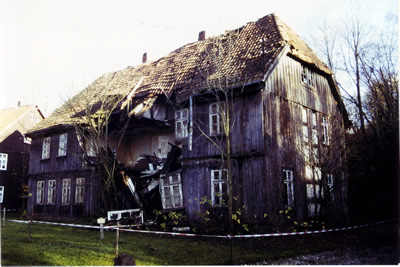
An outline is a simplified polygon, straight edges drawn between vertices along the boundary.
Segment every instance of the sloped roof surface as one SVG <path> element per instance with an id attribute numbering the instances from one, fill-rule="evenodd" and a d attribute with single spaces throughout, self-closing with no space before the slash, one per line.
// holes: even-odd
<path id="1" fill-rule="evenodd" d="M 35 107 L 31 105 L 27 105 L 27 106 L 18 107 L 1 110 L 0 111 L 0 132 L 22 116 L 22 115 L 33 107 Z"/>
<path id="2" fill-rule="evenodd" d="M 187 44 L 156 61 L 140 65 L 136 67 L 128 67 L 120 71 L 106 74 L 97 79 L 89 86 L 58 109 L 54 111 L 52 115 L 37 125 L 31 132 L 40 131 L 47 128 L 59 125 L 71 124 L 71 106 L 84 106 L 85 102 L 95 103 L 102 94 L 117 94 L 126 97 L 141 80 L 140 86 L 134 92 L 134 98 L 141 100 L 163 94 L 170 96 L 175 93 L 177 102 L 183 101 L 196 90 L 202 91 L 209 86 L 218 83 L 220 77 L 224 77 L 224 82 L 231 86 L 262 80 L 265 74 L 286 44 L 290 45 L 290 54 L 318 68 L 328 74 L 332 74 L 329 68 L 318 58 L 298 35 L 294 33 L 292 29 L 281 21 L 275 14 L 270 14 L 255 22 L 251 22 L 236 30 L 227 31 L 221 36 L 208 38 L 202 41 Z M 74 112 L 79 112 L 79 107 Z"/>

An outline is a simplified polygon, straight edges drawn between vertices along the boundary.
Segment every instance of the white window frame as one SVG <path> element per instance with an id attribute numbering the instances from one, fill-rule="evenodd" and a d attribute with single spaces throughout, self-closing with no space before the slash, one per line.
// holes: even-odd
<path id="1" fill-rule="evenodd" d="M 180 173 L 178 172 L 179 173 L 174 173 L 168 174 L 160 178 L 160 185 L 162 200 L 163 209 L 170 209 L 183 207 L 183 201 L 182 186 Z"/>
<path id="2" fill-rule="evenodd" d="M 85 178 L 76 178 L 75 195 L 75 204 L 82 204 L 84 203 L 85 185 Z"/>
<path id="3" fill-rule="evenodd" d="M 294 207 L 295 198 L 294 185 L 294 181 L 293 170 L 287 169 L 283 169 L 282 171 L 284 187 L 285 207 Z"/>
<path id="4" fill-rule="evenodd" d="M 44 204 L 44 180 L 39 180 L 38 182 L 37 180 L 36 197 L 36 204 L 40 204 L 40 205 Z"/>
<path id="5" fill-rule="evenodd" d="M 188 136 L 189 115 L 189 110 L 186 108 L 187 109 L 183 109 L 175 111 L 175 135 L 177 140 L 181 140 L 187 138 Z"/>
<path id="6" fill-rule="evenodd" d="M 218 102 L 214 103 L 209 104 L 209 127 L 210 135 L 213 136 L 220 135 L 224 133 L 223 125 L 222 112 L 225 112 L 225 102 Z"/>
<path id="7" fill-rule="evenodd" d="M 71 202 L 71 179 L 69 178 L 64 178 L 62 181 L 62 205 L 69 205 Z"/>
<path id="8" fill-rule="evenodd" d="M 4 153 L 0 153 L 0 170 L 5 170 L 3 171 L 7 170 L 8 154 Z"/>
<path id="9" fill-rule="evenodd" d="M 327 117 L 323 116 L 322 119 L 322 124 L 321 122 L 322 128 L 322 143 L 325 145 L 329 145 L 330 142 L 329 137 L 329 128 L 328 121 Z"/>
<path id="10" fill-rule="evenodd" d="M 227 202 L 229 194 L 229 188 L 228 173 L 227 169 L 214 169 L 212 170 L 211 171 L 211 195 L 212 205 L 218 207 L 223 207 L 227 205 L 228 204 Z"/>
<path id="11" fill-rule="evenodd" d="M 48 180 L 48 184 L 47 193 L 48 191 L 47 198 L 47 204 L 50 205 L 55 205 L 56 201 L 56 180 L 54 179 L 50 180 Z"/>
<path id="12" fill-rule="evenodd" d="M 47 137 L 43 139 L 42 150 L 42 159 L 49 159 L 50 157 L 50 149 L 51 141 L 51 137 Z"/>
<path id="13" fill-rule="evenodd" d="M 59 142 L 58 155 L 59 157 L 64 156 L 66 156 L 67 152 L 68 137 L 68 133 L 62 133 L 64 134 L 60 134 L 59 138 Z"/>

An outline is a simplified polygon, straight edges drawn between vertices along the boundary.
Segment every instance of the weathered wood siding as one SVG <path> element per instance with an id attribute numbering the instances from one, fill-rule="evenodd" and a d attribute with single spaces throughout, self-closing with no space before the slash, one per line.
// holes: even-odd
<path id="1" fill-rule="evenodd" d="M 320 121 L 323 115 L 329 119 L 331 134 L 331 141 L 339 144 L 342 140 L 339 133 L 343 129 L 342 117 L 337 106 L 326 77 L 310 67 L 314 74 L 314 86 L 309 86 L 302 83 L 301 78 L 301 63 L 289 56 L 285 56 L 279 63 L 266 82 L 265 89 L 255 93 L 243 95 L 235 105 L 234 114 L 235 122 L 232 134 L 232 144 L 234 172 L 234 209 L 244 208 L 244 220 L 257 223 L 263 221 L 264 214 L 277 215 L 279 211 L 285 208 L 283 204 L 284 186 L 282 179 L 282 169 L 289 169 L 293 171 L 294 177 L 295 207 L 293 212 L 299 219 L 307 217 L 307 197 L 305 175 L 305 157 L 303 149 L 302 109 L 306 107 L 309 112 L 316 112 L 318 116 L 317 130 L 321 138 L 321 128 Z M 200 126 L 208 135 L 209 125 L 209 116 L 208 103 L 198 103 L 194 100 L 193 111 L 194 126 L 193 131 L 193 148 L 189 151 L 187 143 L 183 143 L 183 181 L 184 203 L 190 218 L 194 217 L 205 208 L 198 201 L 203 197 L 211 198 L 211 168 L 221 153 L 212 142 L 201 136 Z"/>
<path id="2" fill-rule="evenodd" d="M 64 132 L 51 133 L 40 138 L 33 138 L 32 143 L 29 167 L 29 192 L 33 195 L 28 200 L 28 212 L 40 215 L 65 216 L 94 216 L 97 194 L 97 182 L 95 178 L 93 170 L 89 167 L 84 165 L 82 159 L 82 149 L 79 144 L 75 130 L 68 130 L 67 152 L 65 156 L 58 156 L 59 142 L 60 134 Z M 85 187 L 84 200 L 83 204 L 75 204 L 75 200 L 76 178 L 85 178 Z M 71 178 L 71 184 L 70 192 L 71 200 L 69 205 L 62 205 L 62 180 L 65 178 Z M 56 193 L 55 204 L 47 205 L 48 184 L 48 180 L 56 180 Z M 44 181 L 44 203 L 40 205 L 36 204 L 37 185 L 37 181 Z M 50 151 L 50 155 L 48 159 L 42 159 L 42 152 L 43 138 L 51 136 Z"/>
<path id="3" fill-rule="evenodd" d="M 66 156 L 58 156 L 59 143 L 60 133 L 64 133 L 63 132 L 47 135 L 42 138 L 32 139 L 31 153 L 29 167 L 29 175 L 36 174 L 52 172 L 58 172 L 74 170 L 81 169 L 83 165 L 82 162 L 82 150 L 80 147 L 76 134 L 74 130 L 68 132 L 67 151 Z M 42 152 L 43 138 L 49 136 L 51 137 L 50 150 L 50 157 L 47 159 L 42 159 Z"/>

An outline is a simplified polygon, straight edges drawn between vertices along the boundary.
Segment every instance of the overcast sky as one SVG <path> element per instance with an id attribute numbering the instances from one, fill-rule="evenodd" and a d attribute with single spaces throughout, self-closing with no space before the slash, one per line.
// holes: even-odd
<path id="1" fill-rule="evenodd" d="M 81 90 L 103 74 L 140 64 L 144 52 L 148 53 L 148 60 L 153 61 L 186 44 L 197 40 L 199 31 L 205 30 L 207 36 L 214 36 L 238 27 L 274 12 L 287 24 L 291 26 L 300 36 L 308 35 L 310 22 L 322 15 L 340 18 L 345 14 L 349 0 L 283 0 L 243 1 L 235 0 L 169 1 L 145 0 L 141 1 L 107 0 L 0 0 L 0 109 L 15 107 L 20 100 L 22 105 L 35 104 L 47 115 L 63 103 L 65 99 Z M 376 1 L 364 0 L 372 12 L 371 21 L 378 23 L 388 11 L 398 11 L 397 0 L 382 0 Z"/>

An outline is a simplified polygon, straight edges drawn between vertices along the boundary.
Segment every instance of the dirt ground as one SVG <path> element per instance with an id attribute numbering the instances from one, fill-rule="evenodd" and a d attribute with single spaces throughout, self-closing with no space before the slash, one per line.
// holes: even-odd
<path id="1" fill-rule="evenodd" d="M 396 221 L 392 223 L 383 224 L 356 230 L 345 231 L 330 235 L 320 235 L 312 239 L 312 243 L 308 238 L 308 246 L 318 246 L 322 249 L 318 252 L 310 253 L 284 258 L 263 260 L 256 265 L 367 265 L 399 265 L 399 253 L 400 237 L 399 226 Z"/>

